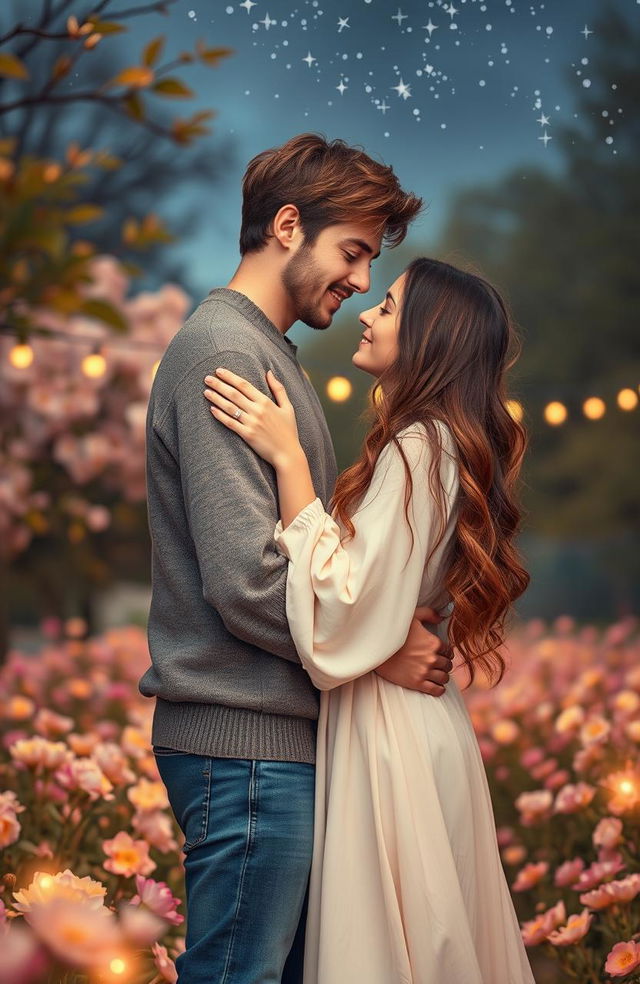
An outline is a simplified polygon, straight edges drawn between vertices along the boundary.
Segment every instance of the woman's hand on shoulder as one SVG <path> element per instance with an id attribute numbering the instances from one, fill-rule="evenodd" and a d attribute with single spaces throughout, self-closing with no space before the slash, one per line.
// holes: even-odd
<path id="1" fill-rule="evenodd" d="M 203 394 L 211 404 L 211 413 L 222 425 L 238 434 L 256 453 L 276 468 L 288 465 L 300 455 L 301 451 L 294 408 L 289 399 L 285 388 L 275 377 L 270 369 L 266 375 L 268 385 L 274 397 L 275 402 L 262 393 L 247 380 L 224 368 L 218 368 L 215 375 L 205 377 L 206 388 Z"/>

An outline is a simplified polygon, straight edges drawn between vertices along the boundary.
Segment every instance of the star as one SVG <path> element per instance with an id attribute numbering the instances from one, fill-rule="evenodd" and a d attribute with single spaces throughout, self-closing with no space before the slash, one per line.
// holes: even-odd
<path id="1" fill-rule="evenodd" d="M 427 25 L 423 25 L 423 29 L 429 32 L 429 36 L 430 38 L 434 30 L 438 29 L 438 27 L 432 23 L 431 19 L 429 19 L 429 21 Z"/>
<path id="2" fill-rule="evenodd" d="M 306 57 L 302 59 L 303 61 L 307 62 L 309 68 L 311 68 L 312 64 L 317 61 L 317 59 L 311 55 L 310 51 L 309 51 Z"/>
<path id="3" fill-rule="evenodd" d="M 585 24 L 584 28 L 580 33 L 584 35 L 585 39 L 586 41 L 591 33 L 592 35 L 593 33 L 594 32 L 590 30 L 586 24 Z"/>
<path id="4" fill-rule="evenodd" d="M 340 84 L 335 88 L 340 92 L 341 96 L 342 96 L 344 92 L 348 89 L 348 86 L 344 85 L 344 83 L 342 79 L 341 78 Z"/>
<path id="5" fill-rule="evenodd" d="M 351 28 L 348 22 L 350 18 L 339 18 L 338 23 L 338 33 L 341 33 L 344 28 Z"/>
<path id="6" fill-rule="evenodd" d="M 553 138 L 548 135 L 546 131 L 545 131 L 544 135 L 540 137 L 537 138 L 544 143 L 545 149 L 546 149 L 548 142 L 553 139 Z"/>
<path id="7" fill-rule="evenodd" d="M 541 112 L 541 117 L 536 121 L 542 126 L 546 126 L 550 125 L 550 121 L 543 112 L 542 114 Z"/>
<path id="8" fill-rule="evenodd" d="M 397 91 L 399 97 L 401 97 L 405 100 L 411 97 L 410 86 L 405 84 L 401 77 L 400 83 L 396 86 L 391 88 Z"/>
<path id="9" fill-rule="evenodd" d="M 449 13 L 452 18 L 458 13 L 458 10 L 454 7 L 452 3 L 450 3 L 448 7 L 443 8 L 444 12 Z"/>
<path id="10" fill-rule="evenodd" d="M 257 4 L 252 0 L 243 0 L 243 2 L 239 4 L 240 7 L 244 7 L 247 11 L 248 15 L 252 7 Z"/>
<path id="11" fill-rule="evenodd" d="M 385 99 L 384 101 L 384 98 L 382 102 L 378 104 L 377 108 L 383 112 L 383 115 L 385 115 L 387 110 L 391 107 L 387 105 Z"/>
<path id="12" fill-rule="evenodd" d="M 259 22 L 264 24 L 266 30 L 269 30 L 270 26 L 277 24 L 277 21 L 270 19 L 268 12 L 265 18 Z"/>
<path id="13" fill-rule="evenodd" d="M 424 70 L 428 76 L 432 75 L 434 71 L 434 67 L 430 64 L 426 64 Z"/>
<path id="14" fill-rule="evenodd" d="M 392 19 L 397 19 L 399 28 L 401 26 L 402 20 L 407 19 L 408 15 L 403 14 L 399 7 L 396 15 L 392 15 Z"/>

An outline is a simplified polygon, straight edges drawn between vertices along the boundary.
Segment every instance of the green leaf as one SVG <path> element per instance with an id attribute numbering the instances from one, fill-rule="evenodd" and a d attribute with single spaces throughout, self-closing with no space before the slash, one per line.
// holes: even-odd
<path id="1" fill-rule="evenodd" d="M 177 78 L 172 77 L 170 78 L 165 78 L 159 81 L 152 86 L 152 90 L 156 93 L 165 97 L 182 98 L 188 98 L 193 96 L 194 92 Z"/>
<path id="2" fill-rule="evenodd" d="M 4 52 L 0 54 L 0 76 L 17 79 L 28 80 L 30 77 L 28 70 L 24 63 L 16 56 L 9 52 Z"/>
<path id="3" fill-rule="evenodd" d="M 104 213 L 104 209 L 96 205 L 87 203 L 75 206 L 67 211 L 65 215 L 65 222 L 72 224 L 81 224 L 94 221 L 100 218 Z"/>
<path id="4" fill-rule="evenodd" d="M 93 298 L 84 301 L 80 307 L 80 311 L 87 316 L 102 321 L 114 328 L 118 332 L 123 333 L 128 330 L 128 323 L 120 311 L 104 300 Z"/>
<path id="5" fill-rule="evenodd" d="M 143 65 L 150 67 L 155 65 L 163 50 L 165 42 L 164 36 L 159 36 L 153 40 L 144 48 L 143 57 Z"/>

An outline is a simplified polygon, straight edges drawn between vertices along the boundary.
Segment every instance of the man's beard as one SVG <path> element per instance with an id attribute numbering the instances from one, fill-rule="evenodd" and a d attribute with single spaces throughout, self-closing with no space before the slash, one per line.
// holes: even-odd
<path id="1" fill-rule="evenodd" d="M 315 330 L 324 330 L 330 326 L 332 317 L 321 313 L 319 302 L 314 303 L 312 299 L 315 295 L 322 299 L 326 291 L 321 290 L 324 278 L 313 260 L 311 246 L 303 244 L 289 262 L 282 272 L 282 282 L 294 304 L 297 318 Z"/>

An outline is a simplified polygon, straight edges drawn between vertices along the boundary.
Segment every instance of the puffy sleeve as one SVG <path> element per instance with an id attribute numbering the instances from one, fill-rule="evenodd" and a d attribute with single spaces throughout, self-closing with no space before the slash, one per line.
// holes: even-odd
<path id="1" fill-rule="evenodd" d="M 317 688 L 327 691 L 373 670 L 401 648 L 406 639 L 425 576 L 425 563 L 442 529 L 429 479 L 432 457 L 424 426 L 416 423 L 397 435 L 412 475 L 413 489 L 409 510 L 410 530 L 405 515 L 406 470 L 395 443 L 388 444 L 380 455 L 368 490 L 352 518 L 356 536 L 341 544 L 341 529 L 317 499 L 303 509 L 284 531 L 280 522 L 275 531 L 276 548 L 289 559 L 286 594 L 286 609 L 290 630 L 302 663 Z M 444 493 L 445 523 L 444 536 L 428 565 L 427 576 L 435 575 L 454 526 L 458 478 L 453 441 L 445 425 L 436 423 L 442 447 L 438 472 Z"/>

